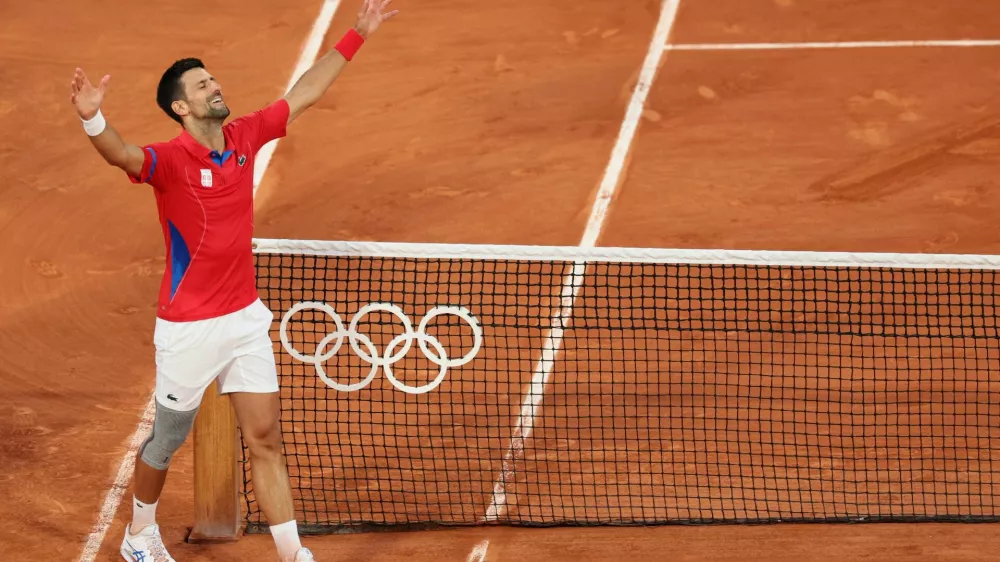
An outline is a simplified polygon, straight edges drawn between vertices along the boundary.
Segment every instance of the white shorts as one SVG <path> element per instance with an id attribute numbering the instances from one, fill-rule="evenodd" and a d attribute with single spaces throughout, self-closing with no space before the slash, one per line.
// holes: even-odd
<path id="1" fill-rule="evenodd" d="M 156 368 L 155 397 L 163 406 L 180 411 L 190 411 L 198 408 L 205 390 L 218 378 L 220 393 L 244 392 L 261 393 L 277 392 L 279 388 L 272 344 L 268 330 L 274 318 L 271 312 L 259 299 L 248 307 L 222 317 L 190 322 L 172 322 L 157 318 L 154 333 Z"/>

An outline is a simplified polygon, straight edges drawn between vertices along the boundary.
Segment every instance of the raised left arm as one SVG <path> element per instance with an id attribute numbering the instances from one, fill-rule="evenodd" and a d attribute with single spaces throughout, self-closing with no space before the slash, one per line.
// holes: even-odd
<path id="1" fill-rule="evenodd" d="M 298 115 L 317 102 L 323 96 L 367 38 L 377 30 L 382 23 L 397 14 L 399 10 L 385 11 L 393 0 L 364 0 L 358 14 L 358 21 L 337 44 L 334 49 L 316 61 L 312 67 L 304 73 L 284 97 L 289 106 L 288 124 L 292 123 Z"/>

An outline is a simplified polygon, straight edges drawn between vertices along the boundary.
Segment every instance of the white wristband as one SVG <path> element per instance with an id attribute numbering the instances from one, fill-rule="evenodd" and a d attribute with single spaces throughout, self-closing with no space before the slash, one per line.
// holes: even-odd
<path id="1" fill-rule="evenodd" d="M 99 109 L 96 115 L 89 120 L 82 120 L 83 126 L 87 134 L 92 137 L 100 135 L 106 129 L 106 122 L 102 113 Z"/>

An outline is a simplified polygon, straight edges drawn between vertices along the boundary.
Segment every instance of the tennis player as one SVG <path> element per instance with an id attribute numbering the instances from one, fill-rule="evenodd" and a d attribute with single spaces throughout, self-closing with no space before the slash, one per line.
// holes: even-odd
<path id="1" fill-rule="evenodd" d="M 255 112 L 224 124 L 230 114 L 220 85 L 197 58 L 178 60 L 165 71 L 157 88 L 157 104 L 184 129 L 173 140 L 141 146 L 127 144 L 105 120 L 100 109 L 111 77 L 106 74 L 95 88 L 79 68 L 71 83 L 71 97 L 93 146 L 108 163 L 125 171 L 133 183 L 147 183 L 153 188 L 166 247 L 166 265 L 160 288 L 154 334 L 156 373 L 154 427 L 138 451 L 134 476 L 133 519 L 126 529 L 119 553 L 131 562 L 175 562 L 165 548 L 154 515 L 172 456 L 187 439 L 206 388 L 218 378 L 220 391 L 229 395 L 250 453 L 254 491 L 269 525 L 281 561 L 302 562 L 315 560 L 310 551 L 300 545 L 282 444 L 277 374 L 269 332 L 273 314 L 258 298 L 252 252 L 253 216 L 253 178 L 256 152 L 267 142 L 285 136 L 287 126 L 320 99 L 370 35 L 399 10 L 387 11 L 391 0 L 363 0 L 356 23 L 330 51 L 305 72 L 284 97 Z"/>

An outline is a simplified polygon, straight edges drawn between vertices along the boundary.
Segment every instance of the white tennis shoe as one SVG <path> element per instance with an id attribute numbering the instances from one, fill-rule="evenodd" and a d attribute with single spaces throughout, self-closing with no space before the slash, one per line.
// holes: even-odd
<path id="1" fill-rule="evenodd" d="M 147 526 L 134 536 L 130 531 L 130 525 L 126 527 L 125 534 L 120 551 L 123 558 L 130 562 L 176 562 L 166 550 L 161 537 L 158 525 L 154 523 Z"/>
<path id="2" fill-rule="evenodd" d="M 315 558 L 309 549 L 303 547 L 298 550 L 293 558 L 287 559 L 283 562 L 315 562 Z"/>

